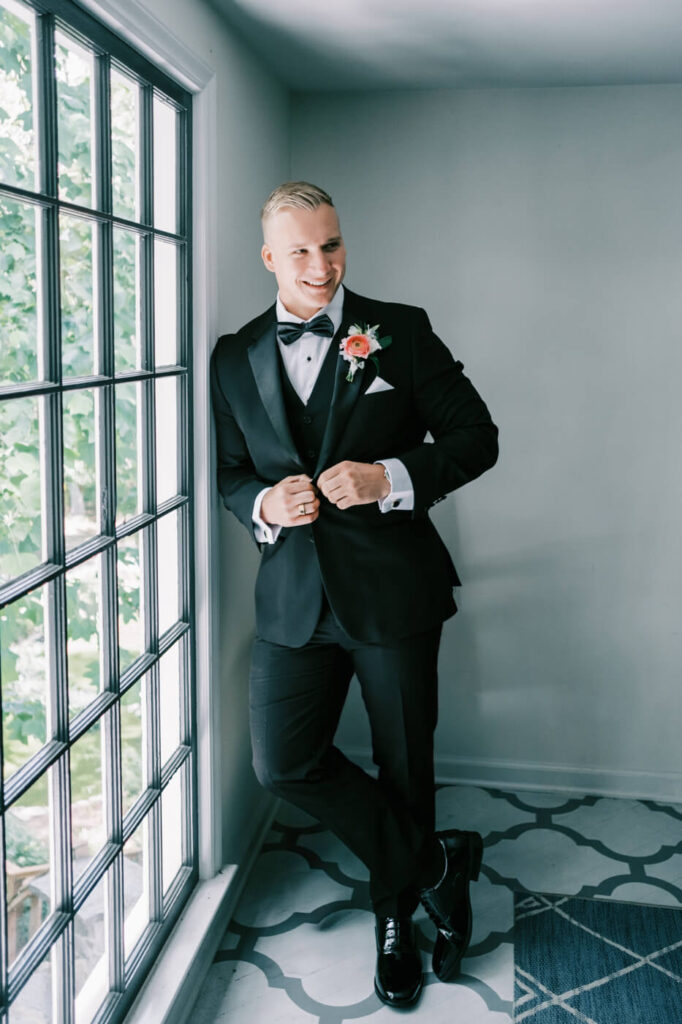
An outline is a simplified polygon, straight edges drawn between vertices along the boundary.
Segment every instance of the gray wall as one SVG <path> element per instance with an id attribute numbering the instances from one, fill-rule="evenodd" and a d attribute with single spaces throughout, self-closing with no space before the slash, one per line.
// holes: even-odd
<path id="1" fill-rule="evenodd" d="M 682 324 L 682 86 L 301 95 L 293 103 L 293 176 L 313 180 L 332 191 L 350 254 L 347 283 L 361 293 L 422 304 L 481 392 L 501 429 L 501 458 L 495 470 L 439 505 L 434 515 L 465 581 L 459 615 L 445 627 L 441 664 L 441 717 L 437 742 L 440 776 L 554 783 L 658 795 L 677 781 L 658 777 L 679 770 L 682 648 L 680 581 L 681 440 Z M 361 705 L 355 698 L 343 719 L 340 738 L 350 749 L 369 746 Z"/>
<path id="2" fill-rule="evenodd" d="M 257 213 L 270 189 L 288 176 L 290 157 L 290 95 L 248 51 L 220 17 L 203 4 L 185 0 L 144 0 L 145 6 L 201 59 L 215 70 L 217 119 L 214 215 L 218 233 L 216 280 L 218 334 L 234 329 L 272 301 L 271 276 L 257 273 L 261 240 Z M 221 660 L 216 673 L 219 692 L 224 863 L 241 862 L 260 820 L 260 809 L 268 798 L 259 787 L 252 772 L 247 709 L 248 658 L 253 628 L 253 585 L 259 554 L 245 531 L 224 508 L 219 513 L 220 522 L 220 602 L 218 621 Z M 195 338 L 195 345 L 213 347 L 216 338 Z"/>

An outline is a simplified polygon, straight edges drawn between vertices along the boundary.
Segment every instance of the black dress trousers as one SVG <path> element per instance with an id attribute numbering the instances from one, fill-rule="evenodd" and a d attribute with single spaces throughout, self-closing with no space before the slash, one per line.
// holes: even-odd
<path id="1" fill-rule="evenodd" d="M 375 913 L 388 917 L 411 913 L 417 905 L 417 889 L 426 864 L 433 863 L 435 815 L 434 796 L 433 736 L 437 718 L 437 657 L 442 625 L 386 645 L 355 642 L 340 628 L 325 600 L 318 627 L 310 641 L 302 647 L 285 647 L 256 637 L 253 648 L 250 684 L 250 718 L 254 769 L 262 785 L 318 819 L 333 832 L 366 864 L 370 872 L 370 893 Z M 353 673 L 357 675 L 370 722 L 376 779 L 354 764 L 334 745 L 334 737 Z"/>

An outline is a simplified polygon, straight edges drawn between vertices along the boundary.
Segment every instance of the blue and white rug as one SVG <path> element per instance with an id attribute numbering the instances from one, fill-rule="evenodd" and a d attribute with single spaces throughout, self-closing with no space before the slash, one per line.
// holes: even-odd
<path id="1" fill-rule="evenodd" d="M 516 893 L 515 900 L 514 952 L 515 960 L 514 1023 L 567 1024 L 578 1021 L 584 1024 L 682 1024 L 682 910 L 612 901 Z"/>

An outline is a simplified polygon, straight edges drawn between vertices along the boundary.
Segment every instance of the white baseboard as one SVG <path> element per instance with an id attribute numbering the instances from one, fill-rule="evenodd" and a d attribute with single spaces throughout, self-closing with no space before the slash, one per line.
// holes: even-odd
<path id="1" fill-rule="evenodd" d="M 650 800 L 667 803 L 682 803 L 682 773 L 666 772 L 657 773 L 644 771 L 563 765 L 480 758 L 437 757 L 435 764 L 437 782 L 443 784 L 458 784 L 524 791 L 542 791 L 604 796 L 626 799 Z M 374 770 L 370 751 L 365 748 L 350 749 L 344 748 L 346 755 L 367 770 Z"/>
<path id="2" fill-rule="evenodd" d="M 256 858 L 275 815 L 279 801 L 272 801 L 264 812 L 260 825 L 256 829 L 247 853 L 240 865 L 226 865 L 211 879 L 198 883 L 144 985 L 125 1019 L 124 1024 L 184 1024 L 191 1019 L 191 1011 Z"/>

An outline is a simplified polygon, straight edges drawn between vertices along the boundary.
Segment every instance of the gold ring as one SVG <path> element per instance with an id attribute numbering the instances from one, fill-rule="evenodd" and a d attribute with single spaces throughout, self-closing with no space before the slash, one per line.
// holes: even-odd
<path id="1" fill-rule="evenodd" d="M 298 507 L 298 511 L 299 515 L 306 515 L 306 508 L 305 503 L 301 503 Z"/>

